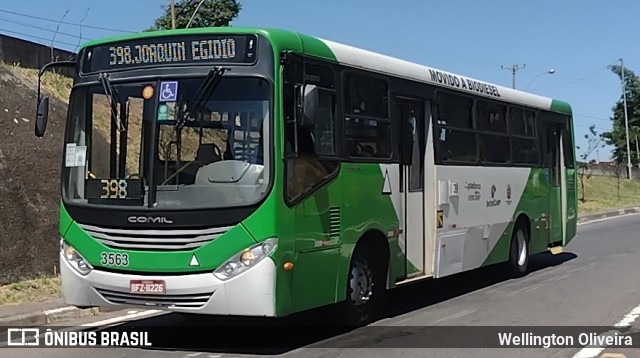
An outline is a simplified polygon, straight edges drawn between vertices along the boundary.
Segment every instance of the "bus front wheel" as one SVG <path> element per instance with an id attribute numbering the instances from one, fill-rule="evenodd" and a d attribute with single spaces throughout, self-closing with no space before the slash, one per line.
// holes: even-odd
<path id="1" fill-rule="evenodd" d="M 519 220 L 514 230 L 512 236 L 510 248 L 509 263 L 511 274 L 515 277 L 521 277 L 527 274 L 528 270 L 529 258 L 530 253 L 529 248 L 529 236 L 527 228 Z"/>
<path id="2" fill-rule="evenodd" d="M 381 303 L 385 291 L 383 271 L 371 246 L 367 245 L 358 245 L 352 256 L 347 283 L 346 299 L 343 303 L 344 318 L 347 324 L 353 326 L 360 326 L 365 325 L 374 320 Z"/>

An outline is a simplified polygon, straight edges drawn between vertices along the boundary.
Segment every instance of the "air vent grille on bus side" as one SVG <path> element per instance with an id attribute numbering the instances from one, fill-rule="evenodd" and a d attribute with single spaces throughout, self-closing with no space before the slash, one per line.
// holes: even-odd
<path id="1" fill-rule="evenodd" d="M 330 221 L 329 228 L 329 236 L 331 240 L 339 238 L 340 234 L 341 224 L 341 212 L 339 207 L 331 207 L 329 210 L 329 217 Z"/>
<path id="2" fill-rule="evenodd" d="M 108 247 L 116 249 L 142 251 L 184 251 L 196 249 L 214 240 L 229 230 L 230 227 L 211 228 L 198 230 L 137 230 L 115 229 L 85 225 L 80 225 L 81 228 L 98 241 Z"/>

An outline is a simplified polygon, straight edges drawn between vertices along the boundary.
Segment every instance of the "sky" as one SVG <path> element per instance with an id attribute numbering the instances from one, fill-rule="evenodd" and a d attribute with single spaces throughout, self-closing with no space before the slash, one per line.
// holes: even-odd
<path id="1" fill-rule="evenodd" d="M 598 133 L 611 130 L 612 108 L 622 95 L 621 80 L 606 67 L 623 59 L 625 68 L 640 74 L 640 48 L 635 41 L 640 0 L 613 0 L 609 1 L 511 0 L 410 0 L 400 1 L 350 0 L 297 1 L 293 0 L 239 0 L 243 8 L 231 26 L 269 27 L 287 29 L 354 46 L 507 87 L 512 86 L 512 72 L 507 68 L 520 67 L 516 72 L 516 88 L 565 101 L 572 105 L 575 122 L 577 154 L 583 154 L 589 126 L 594 125 Z M 73 51 L 80 42 L 147 29 L 163 12 L 162 5 L 169 5 L 169 0 L 59 0 L 55 1 L 21 0 L 0 4 L 0 33 L 50 45 L 58 26 L 54 46 Z M 589 159 L 608 160 L 611 156 L 611 146 L 592 153 Z"/>

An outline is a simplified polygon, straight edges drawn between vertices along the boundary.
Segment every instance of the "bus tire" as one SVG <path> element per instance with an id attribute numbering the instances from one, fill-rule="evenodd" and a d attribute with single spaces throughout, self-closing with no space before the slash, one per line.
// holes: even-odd
<path id="1" fill-rule="evenodd" d="M 346 291 L 346 299 L 343 303 L 343 322 L 350 326 L 362 326 L 368 324 L 374 320 L 383 301 L 383 296 L 385 292 L 385 280 L 384 271 L 380 261 L 374 251 L 372 245 L 361 245 L 357 246 L 352 256 L 349 268 Z"/>
<path id="2" fill-rule="evenodd" d="M 530 252 L 530 240 L 528 231 L 525 225 L 520 221 L 518 221 L 512 234 L 509 256 L 509 268 L 513 277 L 520 277 L 525 276 L 528 272 L 528 268 Z"/>

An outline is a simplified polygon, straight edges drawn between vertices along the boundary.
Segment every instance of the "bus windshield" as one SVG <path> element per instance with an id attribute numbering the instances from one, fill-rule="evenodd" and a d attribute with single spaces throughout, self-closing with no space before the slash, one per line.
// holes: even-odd
<path id="1" fill-rule="evenodd" d="M 171 81 L 132 82 L 112 84 L 108 80 L 99 85 L 75 88 L 71 96 L 65 158 L 63 196 L 66 201 L 81 204 L 144 206 L 169 209 L 215 208 L 255 204 L 267 193 L 269 176 L 269 135 L 271 99 L 270 83 L 261 78 L 222 76 L 216 86 L 203 96 L 202 85 L 208 81 L 204 77 Z"/>

